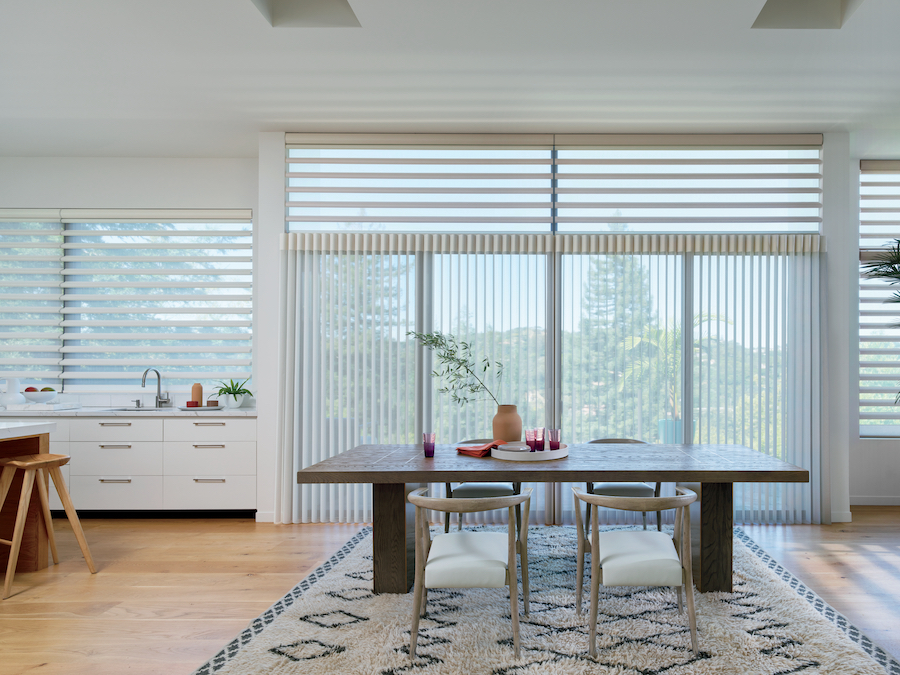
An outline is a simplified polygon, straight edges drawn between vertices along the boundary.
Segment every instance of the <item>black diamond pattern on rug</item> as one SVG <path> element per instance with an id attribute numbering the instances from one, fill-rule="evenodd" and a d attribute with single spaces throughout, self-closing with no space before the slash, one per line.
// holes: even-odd
<path id="1" fill-rule="evenodd" d="M 323 628 L 332 628 L 346 626 L 370 620 L 366 617 L 358 616 L 342 610 L 338 610 L 330 612 L 318 614 L 311 614 L 298 617 L 300 621 L 304 621 Z"/>
<path id="2" fill-rule="evenodd" d="M 284 657 L 289 660 L 294 662 L 316 659 L 345 651 L 345 647 L 337 645 L 333 645 L 327 644 L 318 640 L 302 640 L 295 643 L 273 647 L 269 651 Z"/>

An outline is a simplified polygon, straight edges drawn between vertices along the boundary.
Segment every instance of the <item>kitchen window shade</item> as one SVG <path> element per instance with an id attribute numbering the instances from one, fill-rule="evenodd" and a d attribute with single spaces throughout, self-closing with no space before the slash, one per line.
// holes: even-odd
<path id="1" fill-rule="evenodd" d="M 893 402 L 900 388 L 900 306 L 891 300 L 900 288 L 881 279 L 868 278 L 861 267 L 859 291 L 859 399 L 860 432 L 863 437 L 879 436 L 894 437 L 900 436 L 900 408 Z M 860 265 L 875 261 L 893 245 L 900 236 L 900 161 L 861 161 L 860 175 Z"/>
<path id="2" fill-rule="evenodd" d="M 66 304 L 62 310 L 64 370 L 62 376 L 68 384 L 85 387 L 139 384 L 141 372 L 148 367 L 160 367 L 168 385 L 179 387 L 199 380 L 244 379 L 250 376 L 252 312 L 252 230 L 249 223 L 185 222 L 68 222 L 65 230 L 63 282 Z"/>
<path id="3" fill-rule="evenodd" d="M 27 212 L 0 210 L 0 292 L 3 296 L 0 330 L 5 338 L 0 349 L 0 365 L 8 375 L 60 384 L 66 392 L 135 390 L 146 367 L 155 367 L 162 372 L 166 389 L 185 391 L 196 380 L 209 385 L 220 379 L 247 379 L 251 373 L 252 329 L 252 226 L 249 211 L 131 210 L 74 210 Z"/>
<path id="4" fill-rule="evenodd" d="M 61 283 L 63 234 L 60 222 L 21 221 L 0 222 L 0 324 L 0 377 L 14 377 L 27 379 L 28 383 L 58 388 L 61 371 L 60 359 L 62 294 Z"/>

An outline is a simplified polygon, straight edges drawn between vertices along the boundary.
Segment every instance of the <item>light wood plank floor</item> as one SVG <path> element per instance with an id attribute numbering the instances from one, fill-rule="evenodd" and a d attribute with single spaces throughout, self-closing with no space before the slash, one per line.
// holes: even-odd
<path id="1" fill-rule="evenodd" d="M 244 520 L 86 520 L 82 522 L 100 573 L 90 576 L 65 519 L 55 520 L 62 563 L 37 573 L 17 575 L 11 598 L 0 602 L 0 675 L 27 673 L 55 675 L 188 674 L 209 658 L 360 529 L 353 525 L 309 525 L 277 526 Z M 900 584 L 900 507 L 855 507 L 853 523 L 828 526 L 745 526 L 745 530 L 798 577 L 895 655 L 900 650 Z"/>

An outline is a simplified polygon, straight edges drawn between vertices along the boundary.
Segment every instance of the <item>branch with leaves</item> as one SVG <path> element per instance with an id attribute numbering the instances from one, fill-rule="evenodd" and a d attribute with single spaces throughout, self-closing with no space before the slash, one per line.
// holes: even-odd
<path id="1" fill-rule="evenodd" d="M 900 283 L 900 239 L 897 239 L 891 248 L 877 254 L 873 260 L 862 264 L 862 270 L 865 276 L 872 279 L 882 279 L 892 286 Z M 883 302 L 900 303 L 900 291 L 895 291 L 893 295 Z M 895 398 L 894 405 L 900 404 L 900 392 Z M 900 324 L 890 324 L 889 328 L 900 328 Z"/>
<path id="2" fill-rule="evenodd" d="M 485 382 L 489 371 L 493 368 L 497 381 L 502 377 L 503 367 L 502 363 L 484 357 L 479 364 L 472 355 L 471 345 L 464 341 L 459 341 L 452 335 L 439 332 L 421 333 L 411 331 L 406 334 L 414 338 L 424 347 L 434 352 L 440 366 L 432 372 L 433 376 L 443 381 L 444 385 L 438 391 L 442 393 L 450 393 L 454 402 L 460 404 L 478 400 L 477 396 L 484 392 L 499 405 L 499 401 L 490 390 Z"/>

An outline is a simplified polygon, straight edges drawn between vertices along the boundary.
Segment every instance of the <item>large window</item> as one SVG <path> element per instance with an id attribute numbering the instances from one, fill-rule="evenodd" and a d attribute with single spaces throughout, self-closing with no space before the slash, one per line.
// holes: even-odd
<path id="1" fill-rule="evenodd" d="M 482 400 L 461 406 L 437 392 L 430 355 L 408 338 L 407 332 L 441 330 L 472 344 L 474 353 L 504 362 L 504 376 L 496 386 L 499 402 L 516 404 L 526 426 L 561 427 L 567 443 L 616 436 L 668 443 L 694 442 L 743 444 L 818 472 L 820 383 L 818 230 L 821 217 L 820 149 L 814 142 L 750 147 L 705 137 L 699 147 L 638 145 L 576 146 L 572 137 L 539 148 L 516 136 L 504 147 L 495 136 L 490 147 L 457 147 L 429 136 L 430 146 L 299 143 L 288 148 L 286 193 L 289 305 L 300 308 L 293 329 L 299 364 L 294 377 L 298 418 L 297 461 L 301 467 L 365 442 L 413 442 L 422 430 L 435 430 L 443 443 L 486 436 L 496 409 L 494 400 Z M 807 522 L 817 519 L 816 486 L 749 485 L 736 488 L 735 509 L 742 520 Z M 295 517 L 310 520 L 367 520 L 368 492 L 360 486 L 297 487 L 302 498 Z M 571 518 L 571 492 L 549 484 L 536 492 L 535 516 L 548 523 Z"/>
<path id="2" fill-rule="evenodd" d="M 861 269 L 859 291 L 859 382 L 860 432 L 863 437 L 900 437 L 900 409 L 894 402 L 900 390 L 900 307 L 896 298 L 898 287 L 883 279 L 868 278 Z M 862 265 L 877 260 L 892 248 L 900 237 L 900 161 L 862 161 L 861 166 L 860 181 L 860 261 Z"/>
<path id="3" fill-rule="evenodd" d="M 0 316 L 3 338 L 0 350 L 0 376 L 21 377 L 32 383 L 55 386 L 69 392 L 134 390 L 147 367 L 161 369 L 171 390 L 185 389 L 193 382 L 250 377 L 252 339 L 252 227 L 247 212 L 153 214 L 85 212 L 75 210 L 64 213 L 53 222 L 30 219 L 0 223 L 0 292 L 4 301 Z"/>

